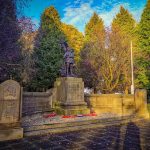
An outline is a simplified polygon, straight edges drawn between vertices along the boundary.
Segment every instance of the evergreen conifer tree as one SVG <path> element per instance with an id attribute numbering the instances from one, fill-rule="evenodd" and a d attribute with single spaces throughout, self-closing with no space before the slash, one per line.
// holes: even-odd
<path id="1" fill-rule="evenodd" d="M 100 32 L 104 33 L 105 32 L 104 28 L 104 24 L 102 19 L 100 18 L 96 12 L 94 12 L 94 13 L 87 24 L 86 23 L 85 30 L 85 40 L 88 41 L 94 39 L 92 40 L 96 39 L 93 37 L 95 37 L 99 34 L 95 34 Z M 101 38 L 104 38 L 104 34 L 100 35 L 103 37 Z"/>
<path id="2" fill-rule="evenodd" d="M 32 83 L 32 88 L 36 89 L 37 90 L 45 90 L 53 86 L 53 84 L 56 78 L 58 77 L 60 68 L 62 64 L 63 60 L 63 50 L 61 49 L 60 42 L 62 40 L 65 38 L 63 33 L 61 30 L 61 24 L 59 15 L 56 9 L 52 6 L 50 6 L 50 7 L 46 9 L 42 15 L 41 20 L 41 25 L 39 30 L 39 34 L 37 38 L 35 52 L 34 56 L 35 56 L 35 64 L 36 71 L 37 69 L 36 75 Z"/>
<path id="3" fill-rule="evenodd" d="M 128 36 L 133 34 L 134 29 L 135 25 L 135 20 L 134 20 L 132 15 L 127 11 L 129 10 L 126 10 L 122 5 L 120 8 L 120 11 L 113 20 L 112 25 L 112 30 L 117 27 L 117 29 L 118 27 L 120 31 L 125 33 L 127 37 L 128 34 Z"/>
<path id="4" fill-rule="evenodd" d="M 122 53 L 122 60 L 124 60 L 124 64 L 119 66 L 122 67 L 117 69 L 119 70 L 123 70 L 121 71 L 122 73 L 121 78 L 122 78 L 120 82 L 121 88 L 121 90 L 125 91 L 127 94 L 129 90 L 130 92 L 131 80 L 131 59 L 130 61 L 131 56 L 129 55 L 131 55 L 130 51 L 131 47 L 131 41 L 134 40 L 135 36 L 134 32 L 135 30 L 135 25 L 136 23 L 131 14 L 122 6 L 120 7 L 120 11 L 113 20 L 112 25 L 112 37 L 110 37 L 110 45 L 113 52 L 113 49 L 118 49 L 119 52 L 120 50 L 120 54 Z M 117 60 L 119 61 L 121 60 Z"/>
<path id="5" fill-rule="evenodd" d="M 80 71 L 79 71 L 81 76 L 84 80 L 85 84 L 85 86 L 92 88 L 96 91 L 98 89 L 97 85 L 98 85 L 100 79 L 99 76 L 100 68 L 99 66 L 101 65 L 100 54 L 101 54 L 100 51 L 102 51 L 105 47 L 105 30 L 103 20 L 99 17 L 97 13 L 94 13 L 92 17 L 90 19 L 85 28 L 85 41 L 83 49 L 81 51 L 80 69 Z"/>
<path id="6" fill-rule="evenodd" d="M 138 63 L 137 69 L 138 67 L 137 78 L 138 86 L 141 88 L 145 88 L 150 89 L 150 0 L 148 0 L 143 12 L 141 18 L 138 28 L 138 37 L 139 51 L 139 56 L 137 60 L 137 65 Z"/>

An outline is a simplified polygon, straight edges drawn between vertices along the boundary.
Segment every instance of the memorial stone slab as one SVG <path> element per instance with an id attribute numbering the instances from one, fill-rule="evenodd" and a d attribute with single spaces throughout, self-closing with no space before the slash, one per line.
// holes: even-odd
<path id="1" fill-rule="evenodd" d="M 23 130 L 20 126 L 21 112 L 21 88 L 19 84 L 15 81 L 11 80 L 8 80 L 0 84 L 0 141 L 4 140 L 8 140 L 12 139 L 21 138 L 23 135 Z M 20 134 L 16 136 L 15 135 L 13 132 L 11 135 L 11 132 L 15 130 L 12 129 L 18 130 Z M 8 133 L 10 134 L 5 134 Z"/>

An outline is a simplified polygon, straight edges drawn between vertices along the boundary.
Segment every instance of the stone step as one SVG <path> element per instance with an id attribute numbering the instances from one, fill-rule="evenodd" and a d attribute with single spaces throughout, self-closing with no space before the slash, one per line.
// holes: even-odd
<path id="1" fill-rule="evenodd" d="M 142 118 L 133 117 L 129 116 L 131 117 L 124 117 L 104 119 L 100 119 L 90 120 L 74 122 L 62 123 L 51 124 L 47 124 L 35 126 L 24 127 L 24 135 L 25 137 L 30 136 L 41 135 L 51 133 L 59 133 L 73 131 L 88 129 L 94 128 L 107 126 L 118 125 L 125 124 L 131 121 L 132 118 L 132 122 L 143 120 Z"/>

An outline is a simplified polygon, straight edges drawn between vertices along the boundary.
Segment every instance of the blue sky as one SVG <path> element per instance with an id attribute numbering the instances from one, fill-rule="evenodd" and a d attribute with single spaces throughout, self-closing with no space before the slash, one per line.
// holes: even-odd
<path id="1" fill-rule="evenodd" d="M 52 5 L 57 9 L 61 18 L 61 21 L 75 26 L 79 31 L 84 32 L 84 29 L 85 25 L 89 20 L 94 11 L 98 13 L 100 17 L 104 20 L 105 26 L 110 26 L 113 18 L 119 11 L 120 5 L 122 5 L 127 9 L 128 9 L 133 16 L 138 22 L 140 19 L 141 14 L 146 3 L 146 0 L 97 0 L 32 0 L 29 4 L 29 6 L 24 9 L 24 15 L 32 18 L 33 21 L 38 27 L 40 22 L 40 17 L 44 10 L 46 8 Z"/>

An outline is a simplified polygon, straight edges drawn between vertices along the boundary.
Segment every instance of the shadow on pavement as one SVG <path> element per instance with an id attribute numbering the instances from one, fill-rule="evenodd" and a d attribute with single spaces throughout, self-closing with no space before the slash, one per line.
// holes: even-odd
<path id="1" fill-rule="evenodd" d="M 141 150 L 140 139 L 140 130 L 136 124 L 132 122 L 129 122 L 127 125 L 126 134 L 125 132 L 125 137 L 124 141 L 123 150 Z"/>

